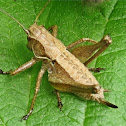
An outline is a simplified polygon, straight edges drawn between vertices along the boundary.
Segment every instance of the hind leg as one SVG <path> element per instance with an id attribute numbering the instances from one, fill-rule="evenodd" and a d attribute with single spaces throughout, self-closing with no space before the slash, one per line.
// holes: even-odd
<path id="1" fill-rule="evenodd" d="M 111 38 L 107 35 L 103 37 L 100 42 L 97 42 L 88 38 L 84 38 L 77 41 L 67 46 L 67 49 L 72 51 L 70 52 L 81 61 L 86 66 L 93 60 L 99 56 L 111 43 L 112 42 Z M 84 45 L 76 47 L 75 46 L 85 42 L 88 41 L 95 44 L 91 45 L 87 45 L 89 46 Z M 99 72 L 100 70 L 104 70 L 104 68 L 89 68 L 90 71 Z M 75 47 L 74 49 L 72 48 Z"/>

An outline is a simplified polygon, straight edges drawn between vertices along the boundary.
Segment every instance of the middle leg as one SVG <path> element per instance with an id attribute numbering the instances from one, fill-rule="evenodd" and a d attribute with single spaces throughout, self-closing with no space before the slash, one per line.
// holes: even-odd
<path id="1" fill-rule="evenodd" d="M 35 91 L 34 97 L 33 97 L 30 109 L 28 113 L 24 116 L 23 116 L 21 120 L 27 120 L 28 118 L 31 114 L 33 110 L 34 104 L 37 97 L 38 92 L 40 88 L 41 80 L 44 73 L 46 69 L 45 70 L 44 66 L 42 66 L 37 78 L 36 86 Z"/>

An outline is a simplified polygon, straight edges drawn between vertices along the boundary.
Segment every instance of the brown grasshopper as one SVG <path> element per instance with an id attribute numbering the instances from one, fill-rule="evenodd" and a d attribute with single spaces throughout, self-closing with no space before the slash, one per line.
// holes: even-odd
<path id="1" fill-rule="evenodd" d="M 16 20 L 16 19 L 0 8 L 0 10 L 9 16 L 17 22 L 23 29 L 27 34 L 28 44 L 27 46 L 29 50 L 33 51 L 34 55 L 34 57 L 29 61 L 18 68 L 12 71 L 12 70 L 5 72 L 2 71 L 4 70 L 0 70 L 0 74 L 7 75 L 15 75 L 34 65 L 35 63 L 39 61 L 43 61 L 43 65 L 42 65 L 37 79 L 35 91 L 35 94 L 33 98 L 29 112 L 24 116 L 23 115 L 22 120 L 27 120 L 28 118 L 31 114 L 33 110 L 34 105 L 39 89 L 40 89 L 41 79 L 43 75 L 46 70 L 48 71 L 48 79 L 51 83 L 51 85 L 55 88 L 57 96 L 58 102 L 58 106 L 61 110 L 62 106 L 62 105 L 60 97 L 58 91 L 74 93 L 74 94 L 86 99 L 91 100 L 93 100 L 106 105 L 113 108 L 118 108 L 117 106 L 112 104 L 108 102 L 104 99 L 104 92 L 105 92 L 109 91 L 101 87 L 96 79 L 89 70 L 94 71 L 98 71 L 102 69 L 102 68 L 96 68 L 91 69 L 86 67 L 86 66 L 109 46 L 112 41 L 110 37 L 107 35 L 103 37 L 100 41 L 101 42 L 97 42 L 88 38 L 83 38 L 67 46 L 63 45 L 61 41 L 56 38 L 57 34 L 57 27 L 56 25 L 48 28 L 48 30 L 45 29 L 43 25 L 38 26 L 37 24 L 37 20 L 47 5 L 49 1 L 48 1 L 42 9 L 36 18 L 34 24 L 30 26 L 28 30 L 25 29 L 23 25 Z M 80 46 L 73 49 L 76 45 L 86 42 L 87 41 L 88 41 L 94 44 L 93 45 L 85 46 Z M 52 29 L 52 33 L 48 32 Z M 72 50 L 71 52 L 69 51 Z M 95 51 L 98 50 L 97 52 Z"/>

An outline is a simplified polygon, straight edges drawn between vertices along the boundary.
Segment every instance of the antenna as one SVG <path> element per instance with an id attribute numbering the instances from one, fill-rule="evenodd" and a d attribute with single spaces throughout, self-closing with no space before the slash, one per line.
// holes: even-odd
<path id="1" fill-rule="evenodd" d="M 37 16 L 34 23 L 36 24 L 37 21 L 39 17 L 43 11 L 50 1 L 51 0 L 48 0 L 44 7 L 43 7 Z"/>
<path id="2" fill-rule="evenodd" d="M 21 26 L 26 33 L 27 34 L 29 34 L 29 31 L 27 29 L 26 30 L 22 24 L 9 14 L 7 12 L 0 8 L 0 12 L 1 11 L 10 17 Z"/>

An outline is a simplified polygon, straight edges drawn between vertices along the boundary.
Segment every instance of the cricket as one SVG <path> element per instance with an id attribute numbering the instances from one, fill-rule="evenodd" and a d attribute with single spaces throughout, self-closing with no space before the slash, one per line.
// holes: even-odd
<path id="1" fill-rule="evenodd" d="M 28 30 L 19 22 L 13 17 L 5 11 L 4 10 L 0 8 L 0 11 L 4 13 L 10 17 L 18 23 L 23 29 L 27 35 L 28 44 L 27 45 L 28 49 L 34 53 L 34 57 L 31 58 L 31 60 L 18 67 L 17 69 L 4 72 L 4 71 L 0 69 L 0 74 L 3 75 L 15 75 L 29 68 L 39 61 L 43 62 L 37 78 L 35 92 L 31 105 L 29 112 L 25 115 L 23 116 L 21 120 L 27 120 L 30 115 L 32 114 L 36 98 L 39 91 L 42 77 L 46 70 L 48 71 L 48 80 L 54 88 L 58 101 L 58 106 L 61 110 L 63 106 L 60 96 L 59 92 L 67 92 L 72 93 L 84 99 L 96 101 L 112 108 L 118 108 L 117 106 L 105 100 L 104 96 L 104 92 L 109 92 L 109 90 L 107 90 L 100 86 L 99 82 L 96 79 L 92 74 L 91 71 L 96 72 L 98 72 L 105 68 L 88 68 L 87 65 L 93 60 L 101 54 L 112 42 L 110 35 L 106 35 L 98 42 L 89 38 L 82 38 L 67 46 L 64 45 L 60 40 L 56 38 L 57 36 L 57 27 L 56 25 L 52 26 L 47 29 L 42 25 L 37 25 L 37 21 L 39 17 L 42 13 L 45 8 L 49 3 L 50 1 L 48 0 L 45 5 L 41 10 L 35 20 L 33 25 L 31 25 L 28 29 Z M 87 41 L 93 44 L 91 45 L 83 45 L 79 46 L 75 46 L 86 42 L 88 42 Z"/>

